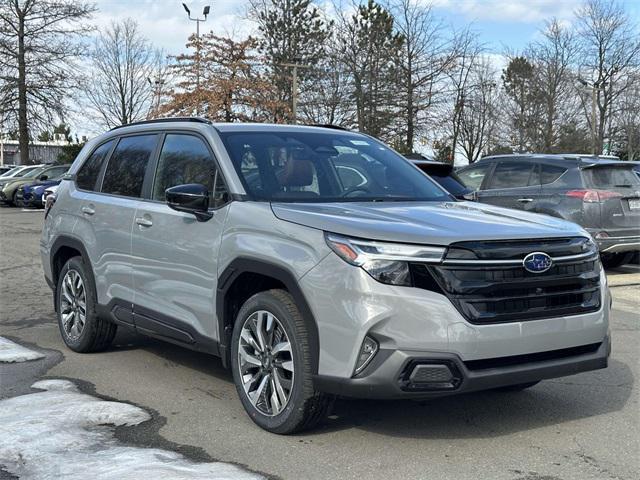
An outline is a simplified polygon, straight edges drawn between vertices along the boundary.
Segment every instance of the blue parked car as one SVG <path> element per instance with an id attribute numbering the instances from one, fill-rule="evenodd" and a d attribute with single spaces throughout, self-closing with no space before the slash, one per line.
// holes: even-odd
<path id="1" fill-rule="evenodd" d="M 44 206 L 42 199 L 45 189 L 61 183 L 61 177 L 57 178 L 38 182 L 21 186 L 17 191 L 16 198 L 17 206 L 26 207 L 43 208 Z"/>

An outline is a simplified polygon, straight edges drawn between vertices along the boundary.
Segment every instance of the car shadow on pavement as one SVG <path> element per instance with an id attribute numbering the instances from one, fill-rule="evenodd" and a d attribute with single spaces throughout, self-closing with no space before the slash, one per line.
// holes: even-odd
<path id="1" fill-rule="evenodd" d="M 394 437 L 419 438 L 470 438 L 499 436 L 604 414 L 622 409 L 631 395 L 634 379 L 631 369 L 624 363 L 610 358 L 609 368 L 546 381 L 521 392 L 509 392 L 487 391 L 421 401 L 401 400 L 397 401 L 369 400 L 338 398 L 328 419 L 314 430 L 303 432 L 303 436 L 316 436 L 349 429 L 358 429 Z M 223 367 L 219 358 L 187 349 L 120 329 L 112 350 L 143 349 L 161 357 L 168 362 L 198 371 L 232 385 L 231 372 Z"/>
<path id="2" fill-rule="evenodd" d="M 505 435 L 604 414 L 622 409 L 631 395 L 634 378 L 631 370 L 626 364 L 616 360 L 610 360 L 608 369 L 544 381 L 529 389 L 519 392 L 486 391 L 422 401 L 383 401 L 338 399 L 327 423 L 317 433 L 354 428 L 394 437 L 419 438 L 481 438 Z"/>

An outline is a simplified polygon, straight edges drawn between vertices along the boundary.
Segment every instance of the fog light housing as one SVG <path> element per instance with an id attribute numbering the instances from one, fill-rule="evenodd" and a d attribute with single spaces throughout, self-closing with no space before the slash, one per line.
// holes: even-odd
<path id="1" fill-rule="evenodd" d="M 359 374 L 371 361 L 378 351 L 379 346 L 376 340 L 368 336 L 365 336 L 358 357 L 355 368 L 355 375 Z"/>
<path id="2" fill-rule="evenodd" d="M 600 232 L 598 232 L 595 236 L 596 239 L 601 239 L 608 238 L 609 236 L 606 232 L 602 231 Z"/>

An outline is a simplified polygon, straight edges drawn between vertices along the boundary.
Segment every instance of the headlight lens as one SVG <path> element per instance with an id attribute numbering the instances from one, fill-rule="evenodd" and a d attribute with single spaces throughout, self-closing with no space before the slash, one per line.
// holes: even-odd
<path id="1" fill-rule="evenodd" d="M 381 283 L 406 286 L 411 286 L 411 277 L 409 267 L 409 262 L 429 263 L 441 263 L 446 248 L 441 247 L 405 244 L 384 242 L 356 239 L 335 234 L 325 233 L 325 238 L 328 245 L 337 255 L 350 264 L 361 267 L 375 279 Z"/>

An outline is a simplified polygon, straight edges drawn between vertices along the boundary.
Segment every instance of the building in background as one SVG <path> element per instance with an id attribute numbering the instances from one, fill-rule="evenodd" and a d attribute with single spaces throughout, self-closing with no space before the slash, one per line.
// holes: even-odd
<path id="1" fill-rule="evenodd" d="M 34 141 L 29 144 L 29 157 L 32 164 L 46 164 L 55 163 L 58 156 L 62 151 L 62 147 L 66 146 L 70 144 L 62 135 L 57 135 L 53 141 L 42 142 L 44 141 Z M 0 165 L 11 164 L 20 165 L 19 144 L 18 140 L 11 140 L 0 138 Z"/>

